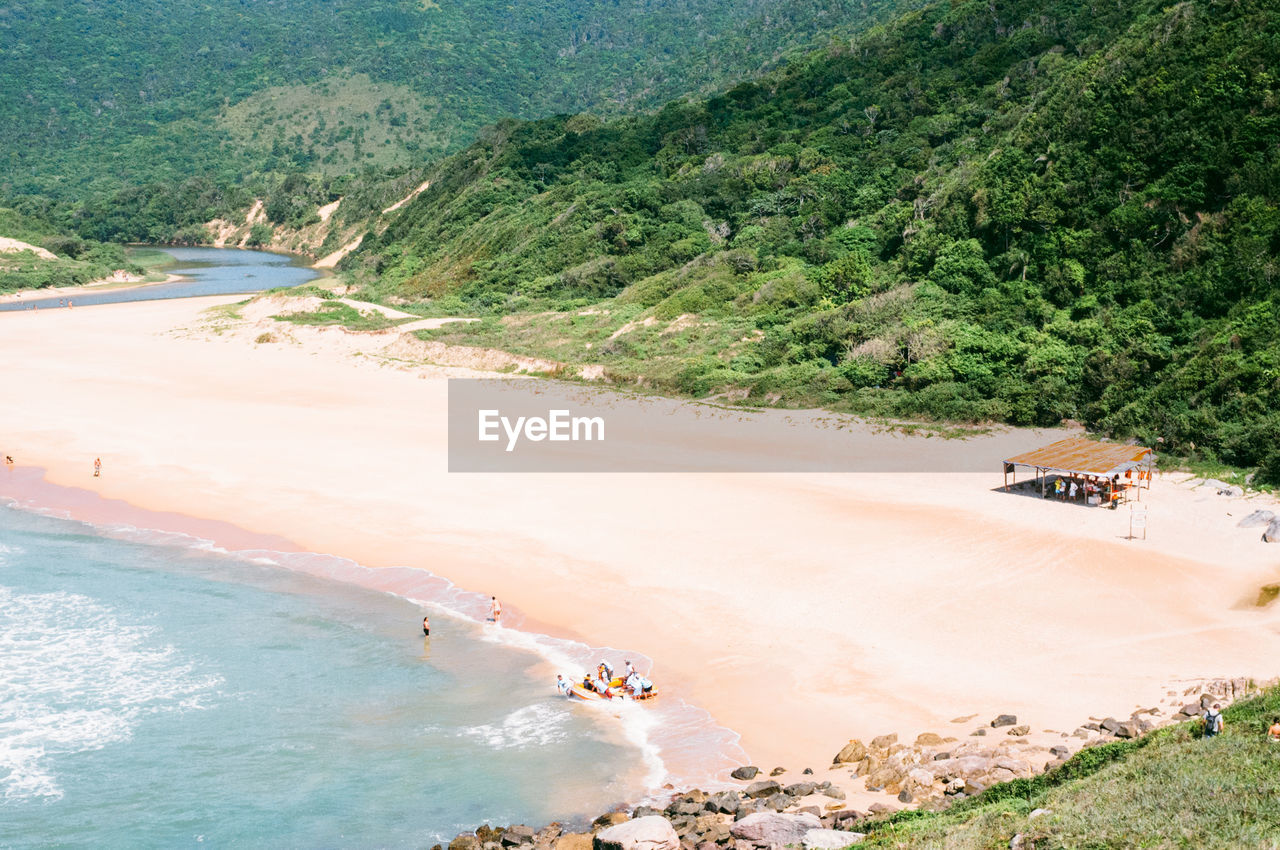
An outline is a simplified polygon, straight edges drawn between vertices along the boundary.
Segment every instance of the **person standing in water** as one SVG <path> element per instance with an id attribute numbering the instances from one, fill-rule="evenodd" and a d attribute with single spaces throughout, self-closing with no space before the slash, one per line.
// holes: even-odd
<path id="1" fill-rule="evenodd" d="M 572 687 L 568 681 L 564 680 L 562 674 L 557 674 L 556 686 L 559 693 L 564 696 L 569 697 Z"/>
<path id="2" fill-rule="evenodd" d="M 429 617 L 424 615 L 422 625 L 424 637 L 430 637 L 430 628 Z"/>
<path id="3" fill-rule="evenodd" d="M 491 616 L 488 618 L 490 622 L 499 623 L 502 613 L 501 603 L 497 600 L 496 596 L 491 596 Z"/>
<path id="4" fill-rule="evenodd" d="M 94 465 L 94 477 L 100 477 L 102 464 L 100 458 L 95 458 Z"/>

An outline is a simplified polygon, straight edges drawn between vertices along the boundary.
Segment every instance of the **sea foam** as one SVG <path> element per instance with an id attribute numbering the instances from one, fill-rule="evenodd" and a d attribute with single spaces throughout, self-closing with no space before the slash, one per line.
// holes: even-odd
<path id="1" fill-rule="evenodd" d="M 23 594 L 0 585 L 0 795 L 4 800 L 62 797 L 54 766 L 58 755 L 96 749 L 129 738 L 142 718 L 149 713 L 198 709 L 221 681 L 218 676 L 201 672 L 158 639 L 151 627 L 123 623 L 116 612 L 88 597 L 66 592 Z"/>

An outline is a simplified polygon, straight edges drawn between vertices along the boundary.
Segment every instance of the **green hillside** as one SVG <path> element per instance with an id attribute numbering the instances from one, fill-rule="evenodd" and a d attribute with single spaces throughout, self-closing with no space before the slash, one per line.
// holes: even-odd
<path id="1" fill-rule="evenodd" d="M 936 4 L 705 100 L 673 102 L 657 112 L 601 122 L 587 115 L 499 125 L 434 170 L 434 186 L 346 264 L 372 295 L 493 317 L 479 324 L 433 332 L 433 338 L 503 347 L 572 362 L 602 363 L 612 377 L 700 396 L 724 393 L 749 403 L 816 403 L 865 413 L 1048 425 L 1072 418 L 1117 435 L 1162 439 L 1167 450 L 1264 469 L 1264 477 L 1280 481 L 1280 114 L 1275 69 L 1280 66 L 1278 9 L 1263 1 L 1087 4 L 1079 0 L 961 0 Z"/>
<path id="2" fill-rule="evenodd" d="M 1280 690 L 1273 686 L 1257 697 L 1232 705 L 1225 712 L 1225 734 L 1209 739 L 1199 737 L 1199 720 L 1170 727 L 1137 739 L 1087 748 L 1051 773 L 996 786 L 941 813 L 907 812 L 868 826 L 869 836 L 859 847 L 970 850 L 1018 847 L 1024 850 L 1057 850 L 1061 848 L 1275 848 L 1280 840 L 1280 746 L 1268 741 L 1266 730 L 1280 713 Z"/>
<path id="3" fill-rule="evenodd" d="M 652 104 L 754 73 L 813 36 L 881 14 L 892 6 L 889 0 L 632 0 L 551 0 L 539 3 L 486 0 L 272 0 L 82 0 L 31 0 L 0 6 L 0 176 L 0 195 L 39 195 L 67 199 L 160 181 L 176 183 L 198 175 L 224 187 L 261 184 L 263 175 L 298 171 L 344 174 L 365 166 L 413 165 L 469 142 L 478 128 L 505 116 L 536 117 L 567 111 L 610 111 Z"/>

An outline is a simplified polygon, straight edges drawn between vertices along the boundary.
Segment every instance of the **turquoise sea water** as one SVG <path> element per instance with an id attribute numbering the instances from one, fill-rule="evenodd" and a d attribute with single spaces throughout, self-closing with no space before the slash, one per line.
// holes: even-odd
<path id="1" fill-rule="evenodd" d="M 551 681 L 599 650 L 483 624 L 483 598 L 457 592 L 447 582 L 416 570 L 368 570 L 330 556 L 213 552 L 197 541 L 127 529 L 94 529 L 79 523 L 0 506 L 0 847 L 426 847 L 485 822 L 541 824 L 599 813 L 668 777 L 664 756 L 702 765 L 733 740 L 698 712 L 672 704 L 649 713 L 637 705 L 618 715 L 556 697 Z M 432 615 L 433 637 L 425 642 L 419 627 L 424 610 Z"/>

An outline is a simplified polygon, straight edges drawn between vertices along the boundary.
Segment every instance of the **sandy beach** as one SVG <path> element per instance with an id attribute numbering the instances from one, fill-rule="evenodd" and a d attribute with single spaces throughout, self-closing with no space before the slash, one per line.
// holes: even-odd
<path id="1" fill-rule="evenodd" d="M 1150 493 L 1147 540 L 1128 540 L 1128 512 L 1081 508 L 1004 492 L 995 437 L 958 441 L 851 427 L 840 434 L 864 451 L 989 455 L 985 473 L 449 475 L 446 456 L 446 379 L 476 372 L 385 360 L 342 331 L 304 333 L 283 344 L 254 344 L 251 333 L 201 329 L 203 309 L 237 300 L 225 297 L 0 314 L 0 354 L 12 365 L 0 403 L 0 451 L 17 460 L 0 493 L 21 500 L 49 498 L 23 470 L 43 467 L 51 484 L 88 490 L 126 506 L 81 499 L 66 508 L 90 521 L 128 506 L 170 513 L 171 523 L 235 547 L 237 528 L 285 546 L 343 555 L 370 566 L 420 566 L 478 593 L 495 593 L 532 628 L 646 654 L 663 689 L 697 704 L 736 733 L 753 764 L 823 770 L 846 739 L 892 732 L 960 734 L 999 712 L 1015 713 L 1039 730 L 1068 731 L 1099 711 L 1122 716 L 1202 677 L 1274 677 L 1280 645 L 1280 610 L 1252 606 L 1259 587 L 1280 577 L 1280 551 L 1236 523 L 1266 500 L 1226 498 L 1185 484 L 1185 474 L 1161 474 Z M 797 415 L 786 424 L 798 447 L 831 435 Z M 1063 431 L 1012 434 L 1029 448 L 1058 439 Z M 703 414 L 697 405 L 673 404 L 674 428 Z M 737 451 L 787 451 L 775 443 L 745 440 Z M 103 458 L 103 477 L 91 477 L 94 457 Z M 950 719 L 975 714 L 978 719 L 962 727 Z"/>

